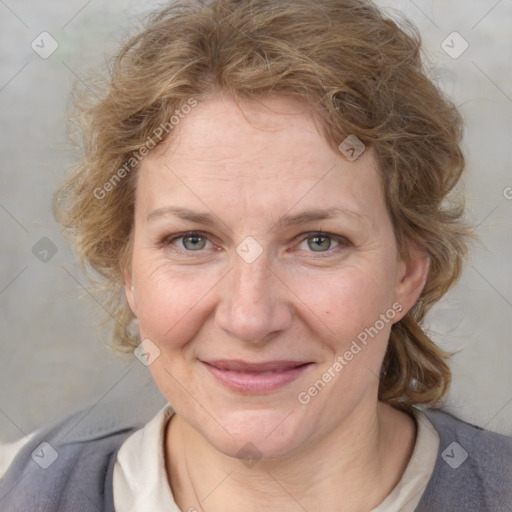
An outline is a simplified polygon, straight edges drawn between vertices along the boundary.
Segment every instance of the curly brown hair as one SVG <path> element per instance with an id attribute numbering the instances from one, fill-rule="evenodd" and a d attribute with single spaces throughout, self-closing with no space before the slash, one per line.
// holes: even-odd
<path id="1" fill-rule="evenodd" d="M 86 89 L 75 95 L 75 112 L 83 138 L 84 154 L 78 167 L 56 193 L 54 205 L 56 217 L 70 233 L 83 267 L 95 270 L 94 283 L 103 290 L 106 307 L 115 319 L 113 337 L 118 350 L 132 350 L 140 341 L 129 325 L 133 317 L 123 293 L 123 274 L 130 257 L 137 170 L 142 156 L 163 140 L 173 138 L 171 119 L 215 92 L 229 93 L 237 102 L 275 93 L 300 100 L 320 116 L 322 134 L 334 150 L 351 133 L 373 150 L 381 172 L 384 191 L 400 254 L 406 259 L 412 244 L 426 251 L 429 259 L 428 279 L 419 300 L 406 316 L 393 326 L 381 373 L 379 399 L 404 410 L 417 403 L 436 407 L 448 391 L 451 376 L 446 353 L 431 340 L 421 326 L 427 312 L 459 278 L 472 232 L 463 220 L 463 198 L 453 196 L 465 164 L 461 150 L 462 120 L 456 108 L 427 76 L 421 54 L 421 39 L 416 29 L 407 21 L 399 23 L 385 16 L 370 0 L 212 0 L 178 0 L 148 17 L 144 29 L 131 39 L 115 58 L 105 92 L 99 97 Z"/>

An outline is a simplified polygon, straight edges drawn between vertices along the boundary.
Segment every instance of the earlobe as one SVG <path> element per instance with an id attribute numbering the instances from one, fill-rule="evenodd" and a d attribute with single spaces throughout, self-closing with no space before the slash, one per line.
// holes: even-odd
<path id="1" fill-rule="evenodd" d="M 135 317 L 139 316 L 138 315 L 137 310 L 137 305 L 135 289 L 132 283 L 128 281 L 126 281 L 124 286 L 125 290 L 125 295 L 130 308 Z"/>
<path id="2" fill-rule="evenodd" d="M 120 258 L 120 268 L 123 281 L 125 296 L 129 306 L 133 314 L 136 318 L 138 317 L 136 296 L 135 295 L 135 289 L 133 284 L 132 265 L 132 260 L 134 237 L 134 230 L 132 229 L 130 233 L 128 242 Z"/>
<path id="3" fill-rule="evenodd" d="M 400 271 L 397 277 L 398 279 L 396 290 L 395 300 L 403 307 L 399 315 L 396 316 L 398 321 L 414 306 L 421 294 L 425 286 L 428 274 L 428 266 L 429 260 L 426 252 L 416 249 L 411 252 L 409 260 L 400 262 Z"/>

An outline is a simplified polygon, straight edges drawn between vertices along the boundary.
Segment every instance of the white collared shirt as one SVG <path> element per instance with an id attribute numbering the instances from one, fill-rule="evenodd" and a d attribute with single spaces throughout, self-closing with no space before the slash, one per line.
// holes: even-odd
<path id="1" fill-rule="evenodd" d="M 169 405 L 161 410 L 146 426 L 132 434 L 121 446 L 114 469 L 113 486 L 115 508 L 116 512 L 181 512 L 173 498 L 166 471 L 164 451 L 164 435 L 167 422 L 174 412 Z M 415 408 L 414 413 L 418 428 L 415 446 L 411 458 L 401 479 L 384 501 L 370 512 L 414 512 L 432 475 L 439 448 L 439 435 L 424 413 Z"/>

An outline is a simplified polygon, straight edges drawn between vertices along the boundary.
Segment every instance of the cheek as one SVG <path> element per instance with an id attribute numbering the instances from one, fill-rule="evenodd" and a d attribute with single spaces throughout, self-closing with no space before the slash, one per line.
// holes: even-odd
<path id="1" fill-rule="evenodd" d="M 373 324 L 392 307 L 393 291 L 391 280 L 384 272 L 375 271 L 376 265 L 369 268 L 365 266 L 353 266 L 347 267 L 335 273 L 331 273 L 312 279 L 298 279 L 289 288 L 297 290 L 297 294 L 311 311 L 317 319 L 316 323 L 324 327 L 324 333 L 333 335 L 338 340 L 346 340 L 354 338 L 365 328 Z"/>
<path id="2" fill-rule="evenodd" d="M 150 260 L 146 260 L 136 275 L 136 282 L 139 328 L 142 337 L 151 339 L 159 344 L 190 338 L 201 326 L 201 320 L 205 314 L 205 306 L 208 301 L 208 292 L 212 290 L 216 282 L 215 276 L 203 271 L 193 271 L 181 272 L 174 269 L 170 269 L 164 264 L 152 265 Z"/>

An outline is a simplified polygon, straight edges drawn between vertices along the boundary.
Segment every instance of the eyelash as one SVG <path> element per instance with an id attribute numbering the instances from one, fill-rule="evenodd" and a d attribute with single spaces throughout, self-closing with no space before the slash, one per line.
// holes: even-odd
<path id="1" fill-rule="evenodd" d="M 314 231 L 301 234 L 298 237 L 301 243 L 313 237 L 320 237 L 329 238 L 335 241 L 339 244 L 337 247 L 323 251 L 307 251 L 310 253 L 318 255 L 317 257 L 330 256 L 335 253 L 352 245 L 350 241 L 344 237 L 321 231 Z M 207 233 L 200 231 L 189 231 L 165 237 L 158 245 L 165 248 L 169 248 L 175 241 L 189 237 L 198 237 L 205 238 L 208 242 L 212 243 Z M 200 255 L 205 249 L 195 251 L 177 248 L 175 245 L 172 250 L 183 254 L 192 255 L 196 252 Z"/>

